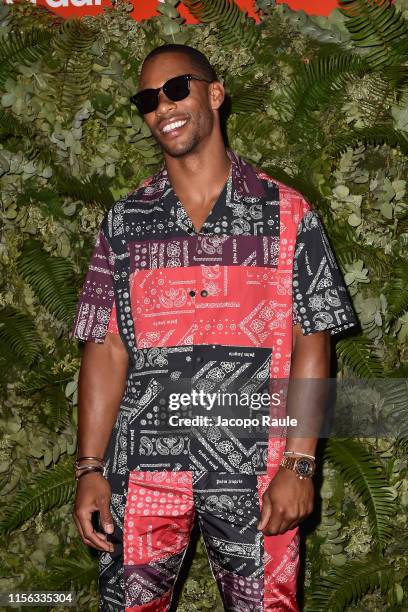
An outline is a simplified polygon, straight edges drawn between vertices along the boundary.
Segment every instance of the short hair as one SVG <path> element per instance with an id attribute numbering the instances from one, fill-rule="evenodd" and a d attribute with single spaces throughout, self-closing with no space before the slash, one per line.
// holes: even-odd
<path id="1" fill-rule="evenodd" d="M 218 80 L 216 72 L 205 55 L 199 51 L 199 50 L 188 45 L 172 43 L 168 43 L 157 47 L 151 51 L 149 53 L 145 58 L 142 65 L 142 69 L 147 61 L 159 55 L 166 53 L 181 53 L 185 55 L 189 58 L 192 65 L 200 74 L 209 80 L 214 81 Z"/>

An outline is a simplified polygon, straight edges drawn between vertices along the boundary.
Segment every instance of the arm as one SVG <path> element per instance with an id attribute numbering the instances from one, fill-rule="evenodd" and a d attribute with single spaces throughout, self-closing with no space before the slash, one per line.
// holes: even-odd
<path id="1" fill-rule="evenodd" d="M 287 415 L 297 419 L 299 424 L 293 435 L 288 434 L 287 439 L 286 450 L 315 455 L 319 432 L 323 421 L 325 404 L 327 397 L 327 382 L 330 372 L 330 333 L 326 331 L 318 332 L 304 336 L 299 324 L 293 327 L 293 354 L 290 375 L 291 383 L 289 387 L 287 406 Z M 304 434 L 308 431 L 313 433 L 310 438 Z M 295 378 L 300 380 L 299 384 L 294 383 Z"/>
<path id="2" fill-rule="evenodd" d="M 294 528 L 298 523 L 311 513 L 313 509 L 314 487 L 312 479 L 306 479 L 300 480 L 294 472 L 280 467 L 263 496 L 261 519 L 257 529 L 263 531 L 265 535 L 275 535 Z M 293 330 L 293 349 L 290 379 L 325 379 L 329 377 L 330 359 L 330 333 L 326 331 L 303 335 L 300 325 L 294 325 Z M 298 419 L 298 423 L 311 426 L 312 432 L 318 432 L 323 418 L 325 384 L 315 384 L 311 381 L 311 386 L 299 384 L 291 394 L 291 385 L 289 385 L 287 405 L 287 414 Z M 286 449 L 304 453 L 314 455 L 318 439 L 317 435 L 310 437 L 297 436 L 287 437 Z"/>
<path id="3" fill-rule="evenodd" d="M 78 430 L 78 456 L 90 456 L 103 457 L 114 425 L 125 386 L 128 363 L 128 355 L 120 336 L 107 332 L 104 343 L 86 342 L 81 363 L 79 383 Z M 94 531 L 91 521 L 91 514 L 98 509 L 105 532 L 113 533 L 113 523 L 109 508 L 111 493 L 109 482 L 99 473 L 87 473 L 78 480 L 73 516 L 79 532 L 84 543 L 105 551 L 113 550 L 113 546 L 106 541 L 106 535 Z"/>

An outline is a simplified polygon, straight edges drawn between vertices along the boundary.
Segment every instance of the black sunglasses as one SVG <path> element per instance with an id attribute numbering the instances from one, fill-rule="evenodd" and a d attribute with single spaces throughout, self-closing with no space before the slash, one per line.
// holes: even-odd
<path id="1" fill-rule="evenodd" d="M 130 98 L 131 102 L 136 105 L 141 114 L 146 114 L 152 112 L 157 109 L 159 102 L 159 94 L 162 89 L 168 99 L 172 101 L 180 101 L 186 98 L 190 92 L 190 81 L 192 80 L 205 81 L 209 83 L 213 82 L 213 81 L 189 74 L 186 74 L 174 77 L 165 82 L 162 87 L 155 89 L 145 89 L 137 93 Z"/>

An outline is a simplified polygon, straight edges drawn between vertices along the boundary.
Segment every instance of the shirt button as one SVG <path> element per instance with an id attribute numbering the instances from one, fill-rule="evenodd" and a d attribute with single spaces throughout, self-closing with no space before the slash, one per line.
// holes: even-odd
<path id="1" fill-rule="evenodd" d="M 197 356 L 196 358 L 196 362 L 199 363 L 200 363 L 205 359 L 201 356 Z"/>
<path id="2" fill-rule="evenodd" d="M 208 291 L 204 289 L 200 292 L 200 295 L 203 297 L 207 297 L 208 295 Z"/>
<path id="3" fill-rule="evenodd" d="M 194 290 L 190 290 L 192 291 L 189 291 L 189 294 L 192 298 L 193 297 L 197 294 L 196 293 Z"/>

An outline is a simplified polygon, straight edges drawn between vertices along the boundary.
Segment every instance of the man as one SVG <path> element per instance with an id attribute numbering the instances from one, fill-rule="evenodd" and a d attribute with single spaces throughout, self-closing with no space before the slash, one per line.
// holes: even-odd
<path id="1" fill-rule="evenodd" d="M 72 335 L 86 341 L 79 378 L 78 479 L 74 518 L 84 543 L 100 550 L 100 610 L 168 611 L 172 591 L 197 517 L 225 609 L 297 611 L 296 586 L 299 564 L 299 522 L 312 512 L 314 456 L 318 435 L 282 437 L 226 426 L 217 427 L 208 420 L 191 427 L 189 419 L 201 410 L 208 416 L 208 406 L 180 401 L 176 412 L 169 399 L 181 391 L 234 392 L 271 390 L 274 381 L 288 379 L 323 380 L 329 376 L 330 336 L 357 323 L 319 217 L 300 194 L 256 169 L 223 144 L 219 113 L 225 93 L 206 57 L 186 45 L 164 45 L 152 51 L 144 61 L 135 103 L 164 153 L 164 166 L 137 190 L 114 205 L 104 217 L 78 307 Z M 314 415 L 313 395 L 302 397 L 302 413 Z M 228 414 L 255 415 L 240 400 Z M 100 530 L 92 528 L 91 515 L 99 510 Z M 211 413 L 222 417 L 224 408 L 220 399 Z"/>

